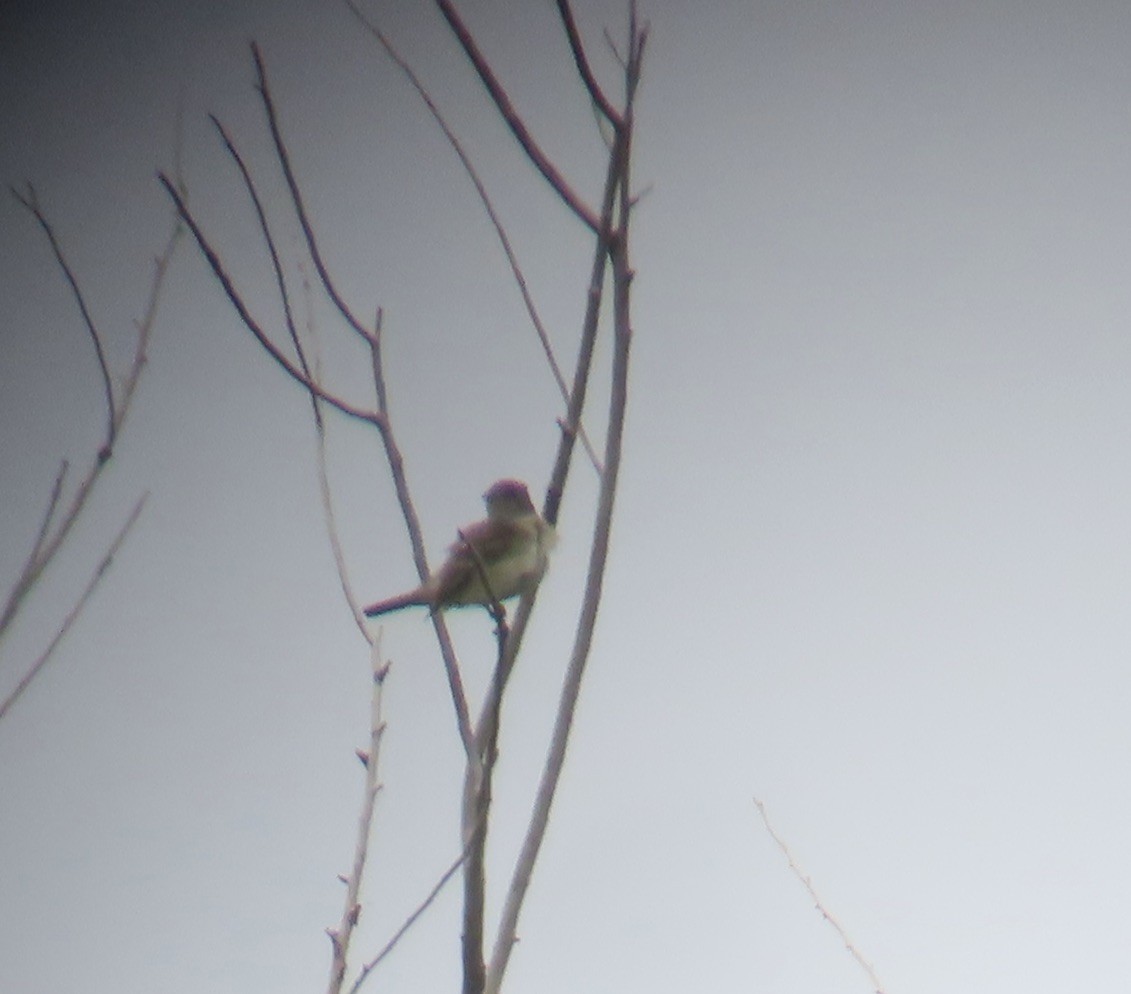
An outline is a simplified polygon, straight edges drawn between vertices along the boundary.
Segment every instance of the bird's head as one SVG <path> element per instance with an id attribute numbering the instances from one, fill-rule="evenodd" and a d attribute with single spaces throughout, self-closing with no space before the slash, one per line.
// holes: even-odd
<path id="1" fill-rule="evenodd" d="M 483 496 L 489 517 L 511 518 L 524 516 L 535 512 L 527 487 L 521 481 L 510 479 L 502 479 L 493 484 Z"/>

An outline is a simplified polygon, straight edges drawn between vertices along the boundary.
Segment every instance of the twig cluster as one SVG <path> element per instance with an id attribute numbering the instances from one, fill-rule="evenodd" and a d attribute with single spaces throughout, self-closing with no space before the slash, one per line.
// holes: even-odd
<path id="1" fill-rule="evenodd" d="M 182 230 L 179 222 L 175 223 L 163 249 L 155 261 L 145 311 L 137 324 L 133 357 L 116 392 L 106 354 L 104 336 L 94 318 L 54 228 L 42 208 L 35 189 L 29 182 L 23 192 L 11 188 L 12 196 L 32 215 L 51 247 L 55 260 L 67 283 L 94 349 L 105 397 L 106 425 L 104 436 L 88 468 L 65 501 L 66 481 L 70 466 L 64 459 L 53 483 L 32 547 L 24 560 L 0 612 L 0 642 L 9 631 L 19 611 L 45 570 L 55 561 L 114 454 L 116 443 L 130 410 L 147 355 L 165 279 Z M 73 625 L 138 518 L 145 503 L 145 495 L 140 496 L 71 609 L 66 614 L 45 649 L 26 670 L 11 692 L 0 702 L 0 720 L 28 688 L 52 656 L 56 647 Z"/>
<path id="2" fill-rule="evenodd" d="M 648 34 L 631 0 L 625 52 L 614 50 L 623 73 L 623 100 L 618 108 L 597 81 L 568 0 L 557 0 L 557 11 L 579 79 L 604 128 L 611 129 L 603 192 L 598 205 L 589 205 L 542 150 L 451 0 L 436 0 L 437 7 L 519 147 L 569 213 L 593 234 L 594 251 L 572 383 L 562 374 L 504 228 L 468 155 L 416 74 L 384 34 L 352 0 L 344 0 L 415 89 L 449 141 L 471 179 L 498 236 L 565 405 L 560 438 L 541 513 L 551 525 L 557 522 L 577 439 L 581 439 L 600 478 L 600 494 L 580 615 L 562 686 L 553 736 L 524 840 L 506 890 L 501 920 L 488 944 L 485 914 L 487 887 L 486 852 L 503 697 L 535 603 L 536 591 L 523 595 L 509 623 L 501 603 L 490 605 L 496 622 L 497 656 L 492 679 L 474 723 L 453 644 L 440 611 L 432 614 L 466 764 L 463 791 L 461 853 L 436 886 L 381 952 L 364 964 L 349 990 L 356 991 L 462 865 L 464 884 L 462 936 L 464 994 L 499 991 L 516 937 L 519 915 L 547 825 L 564 758 L 599 607 L 621 455 L 631 338 L 630 171 L 635 101 Z M 373 427 L 380 438 L 421 581 L 429 576 L 422 531 L 412 500 L 403 457 L 392 427 L 382 354 L 382 311 L 369 326 L 344 299 L 328 270 L 292 164 L 260 49 L 252 44 L 256 84 L 277 160 L 321 291 L 371 356 L 374 401 L 367 403 L 346 399 L 327 387 L 308 358 L 294 319 L 291 293 L 257 186 L 231 135 L 215 117 L 213 123 L 248 192 L 274 274 L 290 346 L 283 346 L 254 315 L 178 187 L 164 173 L 158 176 L 241 321 L 275 363 L 310 394 L 317 429 L 324 505 L 343 588 L 374 657 L 374 700 L 369 748 L 364 753 L 366 780 L 352 872 L 342 879 L 348 890 L 340 923 L 330 931 L 332 958 L 329 992 L 336 994 L 345 986 L 350 940 L 361 911 L 360 887 L 379 782 L 376 767 L 381 734 L 380 693 L 386 671 L 352 597 L 334 524 L 325 467 L 322 404 Z M 603 455 L 599 457 L 581 427 L 606 284 L 612 287 L 612 382 Z"/>

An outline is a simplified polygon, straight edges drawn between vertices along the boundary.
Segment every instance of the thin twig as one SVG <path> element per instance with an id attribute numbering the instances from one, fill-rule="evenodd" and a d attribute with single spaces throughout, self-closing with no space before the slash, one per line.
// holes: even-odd
<path id="1" fill-rule="evenodd" d="M 346 5 L 369 33 L 376 39 L 388 56 L 400 69 L 424 103 L 456 154 L 476 191 L 500 242 L 526 309 L 563 400 L 568 405 L 569 391 L 549 338 L 505 229 L 479 175 L 462 144 L 441 113 L 435 102 L 413 69 L 378 26 L 362 12 L 354 0 L 345 0 Z M 577 430 L 583 446 L 599 476 L 601 471 L 600 463 L 583 425 L 578 425 Z"/>
<path id="2" fill-rule="evenodd" d="M 362 758 L 365 769 L 365 780 L 362 805 L 358 820 L 354 856 L 350 874 L 346 880 L 346 893 L 341 920 L 336 928 L 327 930 L 332 946 L 333 954 L 328 994 L 339 994 L 344 982 L 350 942 L 361 912 L 360 889 L 366 863 L 376 800 L 381 787 L 378 774 L 380 748 L 385 726 L 382 714 L 383 685 L 390 666 L 382 661 L 379 638 L 371 644 L 372 688 L 369 748 Z"/>
<path id="3" fill-rule="evenodd" d="M 310 220 L 307 213 L 298 183 L 292 168 L 268 84 L 263 59 L 258 45 L 253 41 L 251 47 L 257 74 L 257 88 L 261 96 L 275 148 L 309 252 L 326 293 L 348 325 L 364 339 L 368 339 L 369 334 L 338 292 L 322 259 Z"/>
<path id="4" fill-rule="evenodd" d="M 578 72 L 581 77 L 593 103 L 613 126 L 619 128 L 623 123 L 622 116 L 612 105 L 597 82 L 584 49 L 572 10 L 567 0 L 557 0 L 557 7 L 565 30 Z"/>
<path id="5" fill-rule="evenodd" d="M 158 172 L 158 179 L 172 200 L 179 214 L 189 229 L 232 305 L 246 327 L 281 368 L 293 379 L 307 389 L 316 392 L 320 399 L 344 414 L 383 429 L 384 420 L 380 413 L 357 407 L 331 393 L 320 385 L 312 381 L 286 356 L 278 348 L 252 316 L 218 256 L 175 186 L 163 172 Z"/>
<path id="6" fill-rule="evenodd" d="M 98 452 L 87 472 L 78 483 L 68 505 L 59 518 L 53 530 L 42 527 L 31 553 L 22 566 L 0 614 L 0 639 L 4 636 L 24 600 L 57 553 L 81 514 L 103 470 L 110 462 L 112 451 L 103 446 Z M 146 307 L 142 320 L 137 324 L 137 341 L 133 361 L 127 373 L 116 410 L 114 431 L 116 436 L 122 432 L 142 371 L 146 365 L 148 344 L 155 324 L 165 278 L 181 234 L 181 225 L 176 221 L 161 253 L 157 258 Z M 53 520 L 58 507 L 49 508 L 48 518 Z M 61 263 L 65 273 L 70 270 L 65 258 Z M 58 501 L 53 495 L 52 499 L 57 505 Z"/>
<path id="7" fill-rule="evenodd" d="M 599 219 L 564 179 L 535 141 L 514 107 L 451 0 L 436 0 L 437 5 L 460 43 L 500 113 L 527 156 L 563 201 L 586 226 L 596 233 L 599 229 Z"/>
<path id="8" fill-rule="evenodd" d="M 61 497 L 63 483 L 69 467 L 68 460 L 63 460 L 53 484 L 48 503 L 33 545 L 27 561 L 34 562 L 38 557 L 48 534 Z"/>
<path id="9" fill-rule="evenodd" d="M 421 524 L 409 489 L 403 455 L 395 439 L 388 407 L 388 391 L 384 376 L 381 346 L 383 325 L 383 312 L 378 309 L 374 332 L 369 339 L 374 386 L 384 426 L 381 435 L 397 499 L 408 534 L 415 564 L 422 582 L 428 578 L 429 570 Z M 475 737 L 471 725 L 466 693 L 463 684 L 456 653 L 442 613 L 436 610 L 430 616 L 438 642 L 457 722 L 457 727 L 466 757 L 475 756 Z"/>
<path id="10" fill-rule="evenodd" d="M 365 980 L 372 972 L 393 950 L 399 942 L 436 899 L 446 885 L 463 864 L 466 857 L 466 852 L 460 855 L 446 870 L 421 904 L 412 912 L 380 951 L 364 965 L 349 990 L 349 994 L 356 994 Z"/>
<path id="11" fill-rule="evenodd" d="M 360 633 L 369 645 L 373 646 L 374 638 L 365 622 L 360 603 L 354 593 L 349 577 L 345 554 L 337 524 L 329 478 L 325 419 L 322 414 L 321 401 L 314 392 L 309 392 L 316 434 L 316 447 L 319 483 L 325 524 L 342 592 Z M 317 380 L 320 369 L 319 355 L 315 349 L 313 369 L 308 361 L 305 349 L 292 322 L 293 341 L 302 366 L 311 382 Z M 311 285 L 303 268 L 303 298 L 306 304 L 306 327 L 309 337 L 313 338 L 313 315 L 311 305 Z"/>
<path id="12" fill-rule="evenodd" d="M 72 609 L 65 617 L 58 630 L 46 648 L 9 695 L 0 705 L 0 721 L 8 711 L 27 689 L 51 657 L 55 649 L 79 616 L 96 587 L 111 565 L 116 554 L 141 513 L 148 494 L 143 494 L 135 504 L 130 514 L 110 545 Z"/>
<path id="13" fill-rule="evenodd" d="M 547 490 L 542 516 L 550 525 L 556 525 L 562 498 L 571 463 L 576 433 L 571 426 L 581 424 L 599 323 L 604 281 L 608 263 L 608 248 L 611 234 L 617 184 L 616 155 L 610 154 L 603 195 L 600 227 L 595 243 L 578 353 L 566 416 Z"/>
<path id="14" fill-rule="evenodd" d="M 491 590 L 485 566 L 473 545 L 460 532 L 460 537 L 471 551 L 484 586 L 493 603 L 490 610 L 496 621 L 497 658 L 482 717 L 476 731 L 476 755 L 468 760 L 465 772 L 462 812 L 464 838 L 468 853 L 464 869 L 464 894 L 462 947 L 464 968 L 463 979 L 463 994 L 481 994 L 486 982 L 486 965 L 484 958 L 486 891 L 486 853 L 489 818 L 493 795 L 493 776 L 498 754 L 497 745 L 501 704 L 506 684 L 515 657 L 508 653 L 509 632 L 505 611 Z"/>
<path id="15" fill-rule="evenodd" d="M 226 149 L 238 168 L 254 207 L 262 236 L 270 258 L 277 288 L 283 310 L 285 324 L 299 360 L 300 367 L 308 384 L 314 381 L 298 336 L 283 268 L 263 205 L 257 189 L 243 158 L 223 125 L 215 115 L 210 114 L 209 118 L 217 130 Z M 317 394 L 312 391 L 311 396 L 317 422 L 321 423 L 321 412 L 317 402 Z"/>
<path id="16" fill-rule="evenodd" d="M 115 441 L 117 408 L 109 369 L 101 336 L 90 313 L 76 277 L 63 253 L 52 226 L 40 209 L 34 187 L 28 182 L 26 198 L 12 186 L 11 193 L 35 218 L 48 240 L 57 262 L 69 285 L 95 349 L 104 389 L 107 408 L 107 432 L 99 457 L 104 461 L 109 458 Z"/>
<path id="17" fill-rule="evenodd" d="M 884 994 L 882 984 L 874 970 L 857 948 L 843 926 L 829 910 L 815 889 L 810 879 L 798 865 L 785 841 L 776 831 L 771 823 L 763 802 L 755 796 L 754 802 L 762 819 L 765 829 L 785 857 L 792 873 L 804 886 L 825 920 L 832 926 L 853 958 L 867 975 L 877 994 Z"/>

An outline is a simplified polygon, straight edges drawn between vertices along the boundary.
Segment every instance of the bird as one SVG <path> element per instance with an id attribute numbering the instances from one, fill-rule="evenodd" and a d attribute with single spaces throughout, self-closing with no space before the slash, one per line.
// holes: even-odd
<path id="1" fill-rule="evenodd" d="M 430 613 L 453 606 L 491 605 L 532 590 L 537 586 L 547 567 L 549 553 L 556 541 L 554 528 L 539 515 L 523 482 L 512 479 L 500 479 L 483 494 L 488 517 L 459 530 L 459 540 L 450 546 L 446 561 L 418 587 L 363 608 L 366 617 L 376 617 L 411 606 L 428 606 Z"/>

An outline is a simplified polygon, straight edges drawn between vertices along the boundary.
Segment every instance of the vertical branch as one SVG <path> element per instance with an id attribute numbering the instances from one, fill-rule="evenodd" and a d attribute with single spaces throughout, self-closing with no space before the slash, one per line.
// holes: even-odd
<path id="1" fill-rule="evenodd" d="M 368 751 L 357 753 L 365 769 L 365 780 L 362 805 L 358 823 L 353 863 L 349 876 L 345 878 L 346 894 L 341 920 L 336 928 L 327 929 L 333 952 L 328 994 L 340 994 L 344 982 L 350 941 L 361 912 L 360 887 L 366 864 L 371 827 L 377 796 L 381 788 L 378 772 L 379 753 L 385 727 L 382 711 L 383 684 L 390 665 L 382 661 L 379 640 L 371 646 L 372 681 L 370 736 Z"/>
<path id="2" fill-rule="evenodd" d="M 626 65 L 626 103 L 622 126 L 617 129 L 612 155 L 613 172 L 616 178 L 618 227 L 608 240 L 613 280 L 614 351 L 604 466 L 584 597 L 573 648 L 564 682 L 550 747 L 530 822 L 509 887 L 489 967 L 485 992 L 498 994 L 516 936 L 518 919 L 545 833 L 562 768 L 600 604 L 622 449 L 631 340 L 631 286 L 633 275 L 628 257 L 631 203 L 630 170 L 634 96 L 639 79 L 647 30 L 638 28 L 633 5 L 630 20 L 630 55 Z"/>
<path id="3" fill-rule="evenodd" d="M 476 753 L 467 761 L 462 809 L 464 841 L 467 855 L 464 867 L 464 895 L 462 949 L 464 970 L 463 994 L 482 994 L 486 980 L 485 960 L 486 848 L 490 809 L 493 793 L 493 775 L 498 753 L 497 746 L 501 702 L 506 682 L 513 666 L 514 656 L 509 650 L 510 633 L 504 609 L 491 592 L 485 567 L 474 548 L 469 544 L 488 595 L 494 600 L 489 609 L 496 621 L 497 655 L 487 704 L 476 731 Z"/>
<path id="4" fill-rule="evenodd" d="M 467 854 L 464 865 L 463 926 L 461 937 L 463 972 L 462 994 L 482 994 L 486 980 L 486 964 L 484 958 L 484 930 L 486 883 L 485 861 L 488 818 L 491 801 L 491 775 L 485 757 L 477 755 L 468 759 L 465 780 L 463 806 L 463 833 Z"/>

